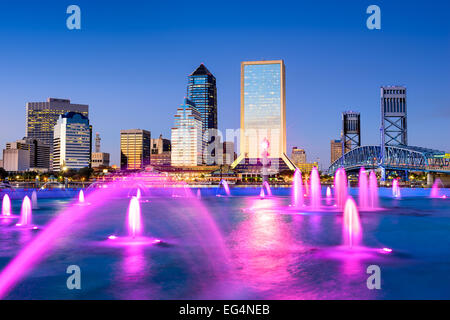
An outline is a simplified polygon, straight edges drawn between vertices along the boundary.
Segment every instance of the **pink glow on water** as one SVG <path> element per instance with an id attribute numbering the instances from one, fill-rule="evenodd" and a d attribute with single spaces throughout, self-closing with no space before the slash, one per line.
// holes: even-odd
<path id="1" fill-rule="evenodd" d="M 343 232 L 344 244 L 351 248 L 354 246 L 358 246 L 360 243 L 362 233 L 359 216 L 358 210 L 354 201 L 352 198 L 348 198 L 345 205 L 343 219 L 344 219 L 343 228 Z"/>
<path id="2" fill-rule="evenodd" d="M 266 194 L 269 196 L 272 196 L 272 192 L 269 184 L 266 180 L 265 182 L 264 180 L 263 185 L 264 186 L 266 190 Z"/>
<path id="3" fill-rule="evenodd" d="M 130 237 L 135 238 L 136 236 L 140 236 L 142 231 L 141 214 L 141 210 L 139 201 L 137 197 L 132 197 L 132 198 L 129 205 L 128 212 L 128 232 Z"/>
<path id="4" fill-rule="evenodd" d="M 371 171 L 371 172 L 369 176 L 369 204 L 370 208 L 375 209 L 379 207 L 379 203 L 378 184 L 376 175 L 374 171 Z"/>
<path id="5" fill-rule="evenodd" d="M 331 188 L 328 186 L 326 190 L 326 201 L 327 205 L 330 205 L 332 201 L 332 195 Z"/>
<path id="6" fill-rule="evenodd" d="M 2 204 L 2 216 L 11 216 L 11 201 L 9 196 L 7 195 L 9 194 L 5 194 L 3 197 Z"/>
<path id="7" fill-rule="evenodd" d="M 321 204 L 321 186 L 320 179 L 317 167 L 313 167 L 310 178 L 311 184 L 311 201 L 310 205 L 313 210 L 319 209 Z"/>
<path id="8" fill-rule="evenodd" d="M 19 223 L 18 222 L 17 226 L 27 226 L 31 224 L 32 222 L 32 207 L 30 198 L 27 196 L 25 196 L 22 203 L 21 211 L 21 215 Z"/>
<path id="9" fill-rule="evenodd" d="M 439 184 L 442 184 L 440 179 L 438 177 L 433 184 L 432 188 L 431 189 L 430 197 L 433 198 L 438 198 L 440 197 L 439 192 L 440 192 L 439 188 Z"/>
<path id="10" fill-rule="evenodd" d="M 230 191 L 228 183 L 226 180 L 222 179 L 220 183 L 223 185 L 225 192 L 227 196 L 230 196 Z"/>
<path id="11" fill-rule="evenodd" d="M 293 181 L 292 196 L 292 205 L 295 207 L 303 207 L 304 201 L 304 194 L 302 182 L 302 175 L 300 170 L 296 169 L 294 173 Z"/>
<path id="12" fill-rule="evenodd" d="M 395 198 L 400 198 L 401 196 L 400 188 L 398 180 L 398 179 L 399 178 L 393 180 L 392 190 L 392 193 Z"/>
<path id="13" fill-rule="evenodd" d="M 83 190 L 80 190 L 78 197 L 78 202 L 81 204 L 85 203 L 85 199 Z"/>
<path id="14" fill-rule="evenodd" d="M 197 199 L 201 199 L 201 193 L 200 189 L 197 189 L 197 193 L 196 196 L 197 194 Z"/>
<path id="15" fill-rule="evenodd" d="M 360 170 L 359 173 L 359 208 L 362 209 L 366 209 L 369 207 L 368 186 L 368 182 L 367 173 L 363 166 Z"/>
<path id="16" fill-rule="evenodd" d="M 334 179 L 335 191 L 335 198 L 337 207 L 343 209 L 345 205 L 347 198 L 348 194 L 347 189 L 347 176 L 345 170 L 346 169 L 340 168 L 336 171 Z"/>

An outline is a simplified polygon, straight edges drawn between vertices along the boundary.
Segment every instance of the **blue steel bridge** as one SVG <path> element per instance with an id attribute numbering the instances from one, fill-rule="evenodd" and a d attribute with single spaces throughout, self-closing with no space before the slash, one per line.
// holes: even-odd
<path id="1" fill-rule="evenodd" d="M 449 155 L 442 151 L 419 147 L 411 146 L 384 146 L 384 153 L 381 146 L 361 146 L 353 149 L 332 163 L 328 170 L 328 174 L 333 175 L 338 168 L 342 167 L 347 171 L 357 171 L 362 167 L 369 169 L 375 169 L 379 168 L 385 171 L 403 171 L 407 174 L 408 171 L 418 171 L 430 173 L 443 173 L 450 174 L 450 159 Z"/>

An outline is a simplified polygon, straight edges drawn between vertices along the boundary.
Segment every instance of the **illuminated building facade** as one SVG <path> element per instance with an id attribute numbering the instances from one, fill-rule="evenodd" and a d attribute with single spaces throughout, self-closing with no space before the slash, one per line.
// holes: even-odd
<path id="1" fill-rule="evenodd" d="M 58 171 L 68 169 L 81 169 L 86 167 L 90 167 L 91 159 L 91 133 L 92 133 L 88 118 L 81 113 L 69 112 L 67 114 L 61 115 L 54 128 L 53 159 L 53 170 Z"/>
<path id="2" fill-rule="evenodd" d="M 89 114 L 89 106 L 84 104 L 72 104 L 70 100 L 66 99 L 48 98 L 46 102 L 28 102 L 26 105 L 26 137 L 39 140 L 50 147 L 49 161 L 51 167 L 52 158 L 53 140 L 54 128 L 60 116 L 70 112 L 77 112 L 88 118 Z"/>
<path id="3" fill-rule="evenodd" d="M 146 166 L 150 165 L 151 154 L 151 134 L 149 131 L 140 129 L 132 129 L 128 130 L 121 130 L 121 140 L 120 144 L 121 152 L 121 170 L 138 170 L 145 169 Z"/>
<path id="4" fill-rule="evenodd" d="M 204 147 L 204 142 L 202 132 L 202 120 L 200 112 L 197 109 L 192 101 L 185 99 L 184 104 L 179 107 L 175 116 L 175 122 L 171 132 L 171 141 L 172 145 L 171 158 L 171 166 L 197 166 L 202 164 L 202 155 Z"/>
<path id="5" fill-rule="evenodd" d="M 269 170 L 271 174 L 277 173 L 284 170 L 294 170 L 295 166 L 286 155 L 286 133 L 285 104 L 285 68 L 283 60 L 277 60 L 273 61 L 263 61 L 241 62 L 241 123 L 240 146 L 240 154 L 237 160 L 233 163 L 232 167 L 240 171 L 259 171 L 262 165 L 263 141 L 268 141 L 268 151 Z"/>
<path id="6" fill-rule="evenodd" d="M 14 142 L 10 142 L 6 144 L 6 150 L 12 149 L 27 150 L 29 151 L 30 160 L 29 163 L 29 168 L 26 169 L 41 171 L 47 171 L 49 168 L 50 147 L 47 145 L 36 139 L 26 138 L 19 140 Z"/>
<path id="7" fill-rule="evenodd" d="M 293 163 L 298 166 L 298 164 L 305 164 L 306 162 L 306 153 L 304 149 L 296 148 L 298 147 L 293 147 L 291 153 L 291 158 L 290 158 Z"/>

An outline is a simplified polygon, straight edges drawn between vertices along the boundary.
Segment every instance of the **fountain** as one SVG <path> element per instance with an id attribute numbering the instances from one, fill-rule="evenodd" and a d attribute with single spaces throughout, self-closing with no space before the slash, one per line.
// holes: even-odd
<path id="1" fill-rule="evenodd" d="M 272 193 L 269 183 L 266 181 L 263 182 L 263 187 L 265 187 L 267 195 L 270 196 L 272 196 Z"/>
<path id="2" fill-rule="evenodd" d="M 398 178 L 397 178 L 393 180 L 392 191 L 393 197 L 398 198 L 402 197 L 401 196 L 400 188 L 399 185 Z"/>
<path id="3" fill-rule="evenodd" d="M 328 186 L 326 190 L 326 201 L 327 205 L 330 205 L 331 203 L 332 197 L 331 188 Z"/>
<path id="4" fill-rule="evenodd" d="M 78 202 L 79 204 L 83 204 L 85 203 L 85 199 L 83 190 L 80 190 L 78 197 Z"/>
<path id="5" fill-rule="evenodd" d="M 11 215 L 11 201 L 7 193 L 3 196 L 2 205 L 2 217 L 10 217 Z"/>
<path id="6" fill-rule="evenodd" d="M 311 202 L 310 204 L 312 209 L 315 210 L 319 209 L 321 204 L 321 186 L 320 179 L 317 167 L 313 167 L 310 177 L 311 185 Z"/>
<path id="7" fill-rule="evenodd" d="M 366 171 L 363 166 L 362 168 L 361 166 L 359 173 L 359 208 L 363 210 L 367 209 L 369 207 L 368 202 L 369 202 L 368 185 L 368 180 Z"/>
<path id="8" fill-rule="evenodd" d="M 31 198 L 32 208 L 33 210 L 38 209 L 39 209 L 37 199 L 37 194 L 35 190 L 32 193 Z"/>
<path id="9" fill-rule="evenodd" d="M 27 196 L 25 196 L 22 203 L 20 221 L 15 225 L 18 226 L 27 226 L 31 225 L 32 221 L 32 207 L 30 198 Z"/>
<path id="10" fill-rule="evenodd" d="M 260 198 L 264 198 L 265 197 L 265 193 L 263 188 L 261 188 L 260 195 L 259 193 Z"/>
<path id="11" fill-rule="evenodd" d="M 335 196 L 337 208 L 338 207 L 342 209 L 344 208 L 347 197 L 348 192 L 347 191 L 347 178 L 345 170 L 346 169 L 340 168 L 336 171 L 334 180 L 335 190 Z"/>
<path id="12" fill-rule="evenodd" d="M 197 199 L 201 199 L 201 193 L 200 189 L 197 189 Z"/>
<path id="13" fill-rule="evenodd" d="M 219 188 L 221 184 L 222 185 L 223 185 L 225 192 L 227 196 L 230 196 L 230 191 L 228 183 L 226 180 L 223 179 L 220 181 Z"/>
<path id="14" fill-rule="evenodd" d="M 293 181 L 292 206 L 297 207 L 295 208 L 302 207 L 303 207 L 304 199 L 304 195 L 302 181 L 302 175 L 300 170 L 296 169 L 294 173 Z"/>
<path id="15" fill-rule="evenodd" d="M 141 198 L 141 192 L 140 188 L 138 188 L 136 193 L 136 197 L 139 201 Z"/>
<path id="16" fill-rule="evenodd" d="M 348 198 L 345 204 L 344 212 L 343 219 L 344 217 L 343 230 L 343 236 L 345 245 L 351 248 L 360 244 L 361 236 L 361 228 L 358 210 L 354 201 L 352 198 Z"/>
<path id="17" fill-rule="evenodd" d="M 308 179 L 305 179 L 304 186 L 304 190 L 305 192 L 304 197 L 309 196 L 310 192 L 309 186 Z"/>
<path id="18" fill-rule="evenodd" d="M 133 239 L 141 235 L 142 230 L 141 215 L 141 210 L 139 202 L 139 199 L 136 197 L 132 197 L 132 198 L 129 205 L 128 212 L 128 230 L 129 236 L 133 238 Z"/>
<path id="19" fill-rule="evenodd" d="M 372 170 L 369 176 L 369 205 L 371 209 L 375 209 L 378 208 L 379 204 L 378 186 L 376 174 Z"/>
<path id="20" fill-rule="evenodd" d="M 434 182 L 432 188 L 431 187 L 430 197 L 433 198 L 440 198 L 439 192 L 440 192 L 439 188 L 439 184 L 442 184 L 440 179 L 438 177 Z"/>

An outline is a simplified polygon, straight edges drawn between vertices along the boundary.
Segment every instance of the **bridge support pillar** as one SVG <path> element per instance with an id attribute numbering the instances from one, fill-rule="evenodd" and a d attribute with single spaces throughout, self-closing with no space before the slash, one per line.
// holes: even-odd
<path id="1" fill-rule="evenodd" d="M 386 171 L 384 167 L 380 167 L 381 171 L 380 179 L 383 183 L 384 182 L 386 181 Z"/>
<path id="2" fill-rule="evenodd" d="M 428 172 L 427 175 L 427 185 L 428 187 L 432 187 L 432 186 L 434 182 L 435 176 L 431 173 Z"/>
<path id="3" fill-rule="evenodd" d="M 406 170 L 403 172 L 405 173 L 405 177 L 404 181 L 409 181 L 409 172 L 410 171 Z"/>

